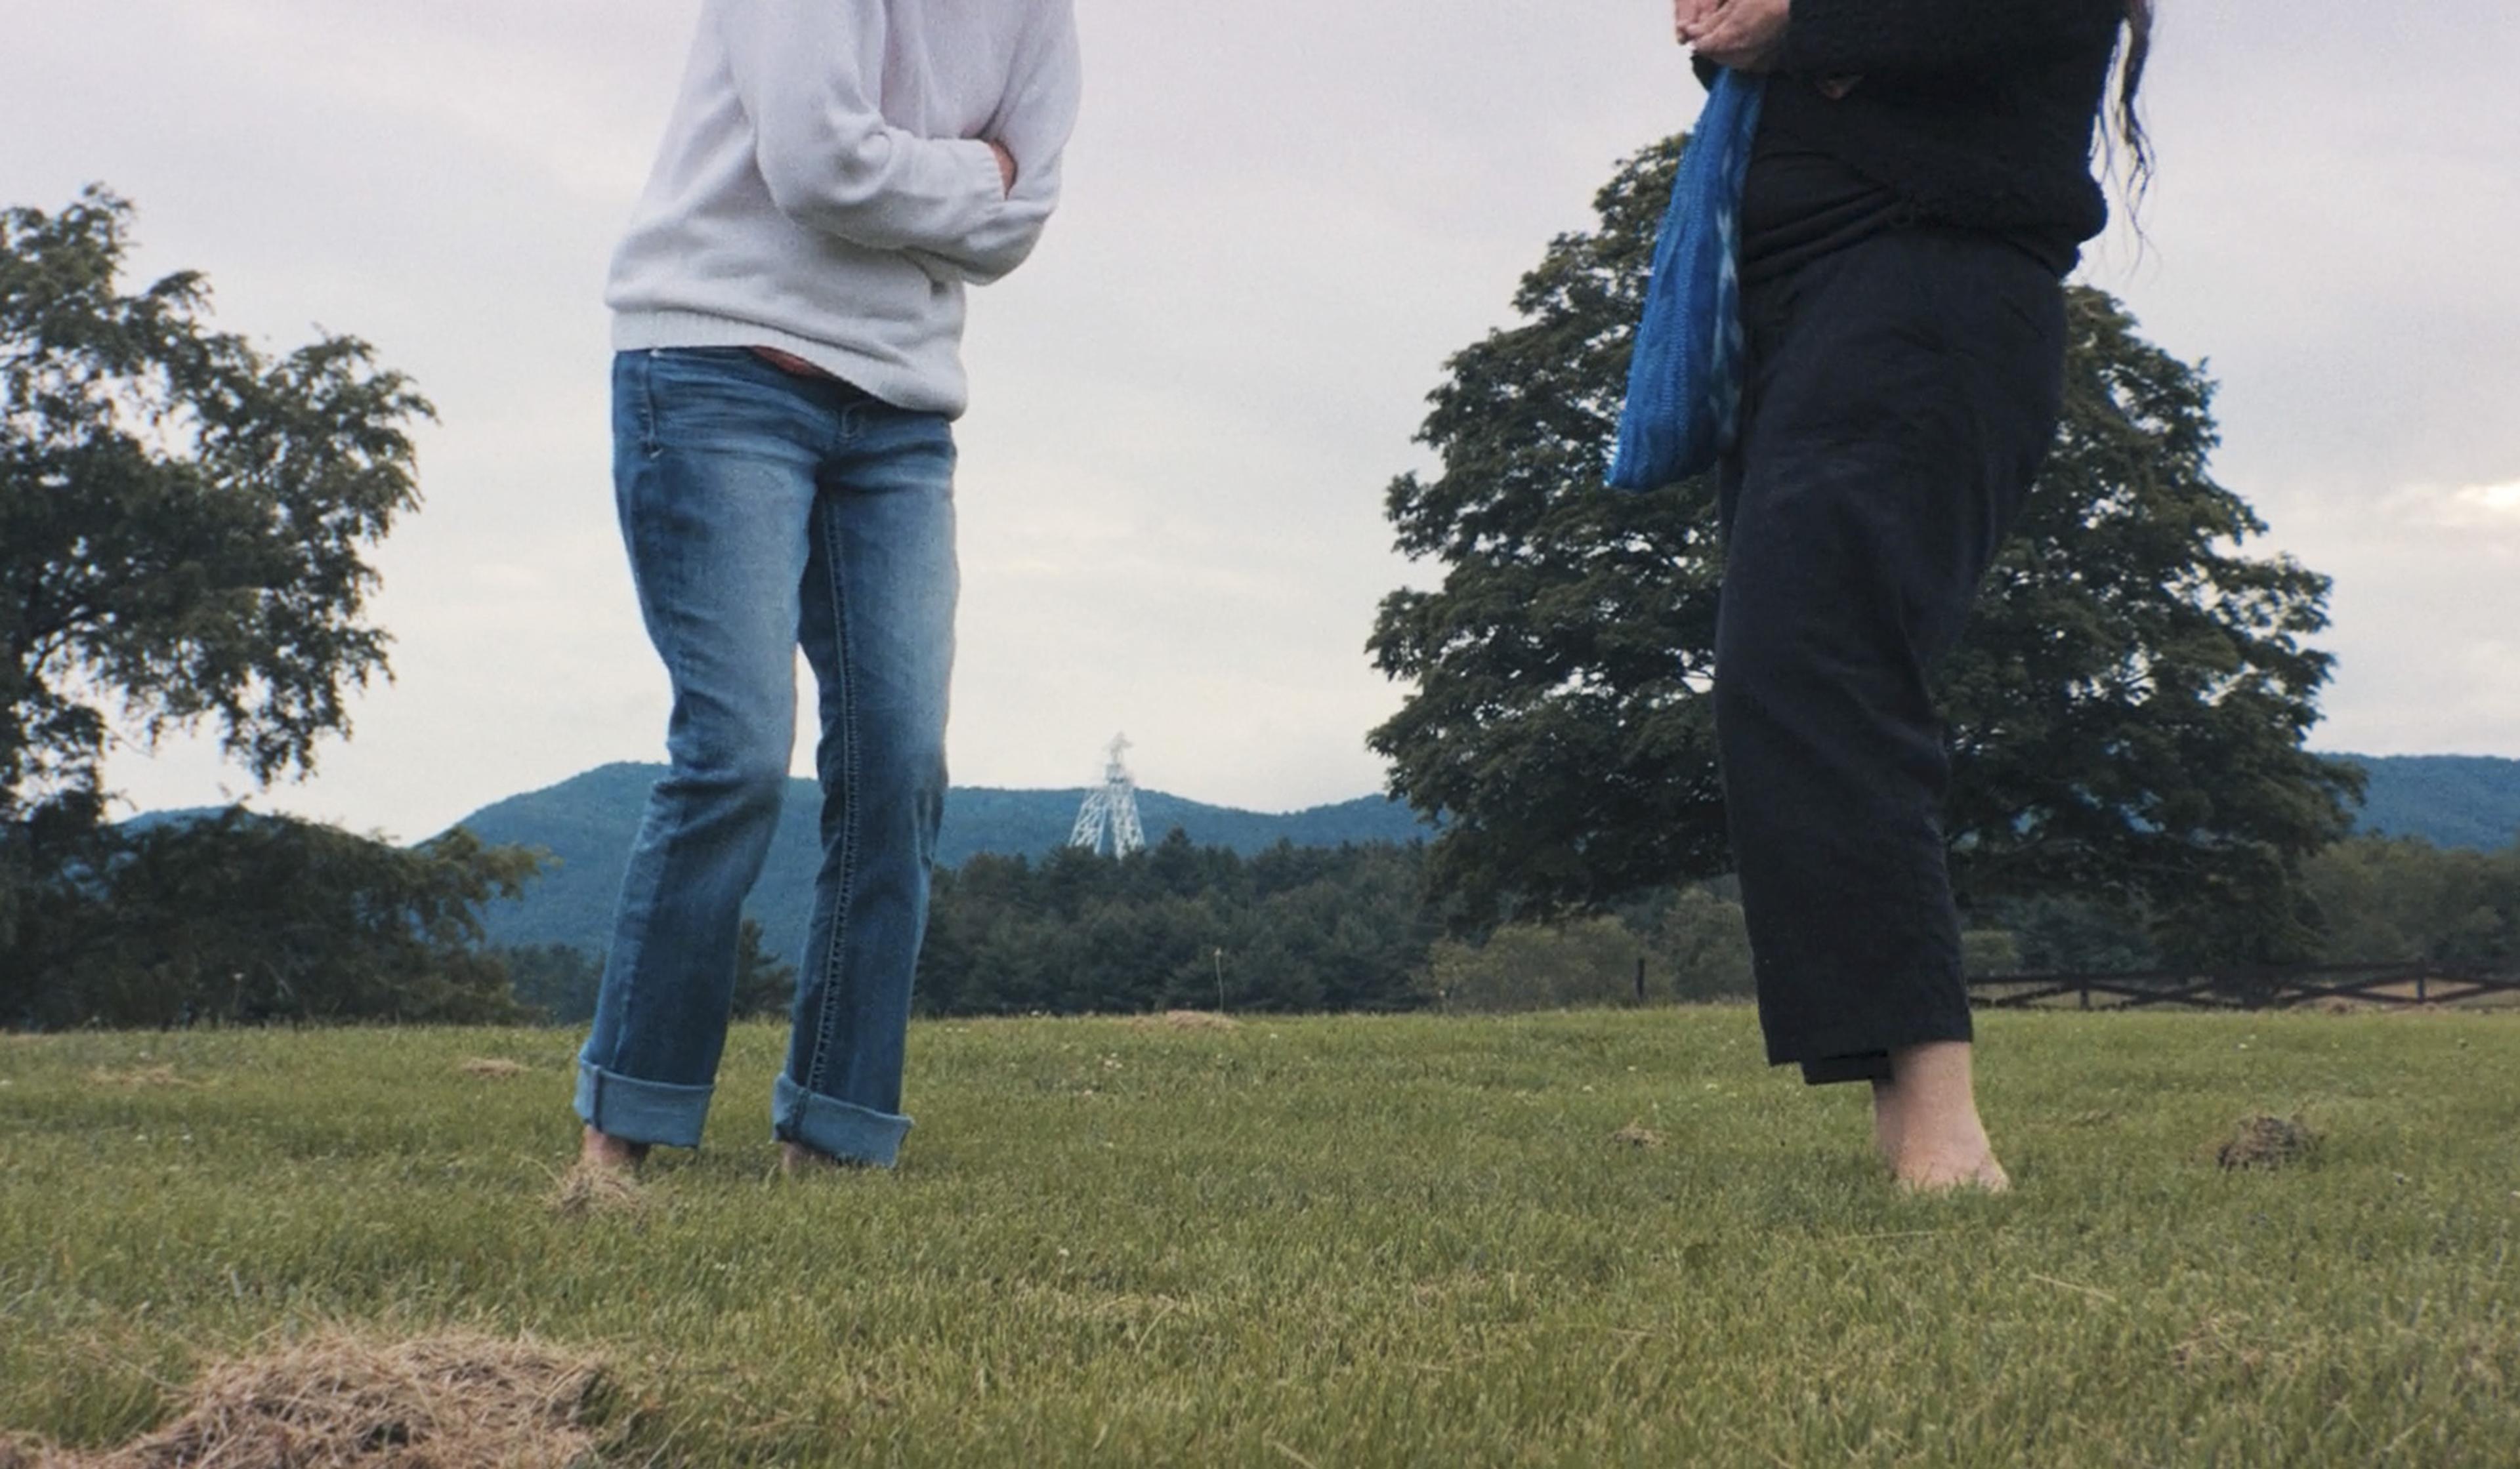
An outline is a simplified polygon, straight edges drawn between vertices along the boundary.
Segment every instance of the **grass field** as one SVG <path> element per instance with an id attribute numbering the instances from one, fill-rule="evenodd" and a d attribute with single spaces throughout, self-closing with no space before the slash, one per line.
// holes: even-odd
<path id="1" fill-rule="evenodd" d="M 575 1133 L 566 1109 L 569 1036 L 524 1030 L 0 1038 L 0 1426 L 90 1447 L 121 1442 L 158 1423 L 204 1363 L 332 1324 L 408 1335 L 455 1325 L 570 1345 L 607 1363 L 598 1427 L 613 1464 L 970 1464 L 2515 1465 L 2520 1444 L 2520 1015 L 1994 1015 L 1983 1028 L 1985 1103 L 2019 1191 L 1937 1202 L 1897 1197 L 1867 1155 L 1857 1091 L 1813 1092 L 1760 1067 L 1748 1012 L 1726 1008 L 1501 1019 L 1250 1019 L 1229 1032 L 1086 1020 L 929 1024 L 914 1036 L 913 1135 L 899 1173 L 774 1182 L 763 1110 L 781 1037 L 739 1030 L 706 1150 L 652 1165 L 644 1208 L 570 1219 L 549 1205 Z M 2212 1154 L 2243 1115 L 2303 1113 L 2324 1140 L 2306 1164 L 2226 1174 Z M 523 1063 L 518 1076 L 465 1071 L 478 1058 Z"/>

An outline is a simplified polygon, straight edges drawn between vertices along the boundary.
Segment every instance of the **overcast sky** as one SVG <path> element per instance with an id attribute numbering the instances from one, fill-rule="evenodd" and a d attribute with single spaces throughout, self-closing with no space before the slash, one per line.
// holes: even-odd
<path id="1" fill-rule="evenodd" d="M 1377 599 L 1416 573 L 1389 553 L 1381 490 L 1422 456 L 1409 441 L 1447 354 L 1507 320 L 1511 287 L 1629 151 L 1688 123 L 1700 101 L 1658 0 L 1282 0 L 1267 5 L 1079 0 L 1090 77 L 1064 209 L 1030 266 L 974 298 L 961 479 L 966 587 L 951 755 L 963 784 L 1081 785 L 1112 732 L 1128 731 L 1145 783 L 1209 801 L 1283 810 L 1374 791 L 1383 776 L 1363 738 L 1399 701 L 1361 653 Z M 661 749 L 664 681 L 639 629 L 610 513 L 603 272 L 667 112 L 697 0 L 0 0 L 0 201 L 53 208 L 101 180 L 139 205 L 140 275 L 197 267 L 214 283 L 219 323 L 285 349 L 322 329 L 362 334 L 435 400 L 443 421 L 422 433 L 425 507 L 382 552 L 397 681 L 359 701 L 354 741 L 327 747 L 318 779 L 257 801 L 416 839 L 491 800 Z M 2520 5 L 2485 0 L 2376 8 L 2324 0 L 2166 0 L 2147 104 L 2162 161 L 2140 252 L 2119 232 L 2092 253 L 2084 276 L 2127 298 L 2152 339 L 2222 380 L 2220 475 L 2272 524 L 2271 542 L 2337 578 L 2325 749 L 2520 754 Z M 202 743 L 117 757 L 111 779 L 139 807 L 205 804 L 249 787 Z"/>

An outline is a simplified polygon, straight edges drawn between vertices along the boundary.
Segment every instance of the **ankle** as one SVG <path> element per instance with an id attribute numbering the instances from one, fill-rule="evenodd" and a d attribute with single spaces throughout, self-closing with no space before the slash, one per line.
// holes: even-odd
<path id="1" fill-rule="evenodd" d="M 780 1171 L 785 1175 L 791 1176 L 828 1172 L 847 1171 L 867 1166 L 855 1160 L 844 1159 L 792 1140 L 782 1140 L 781 1145 Z"/>
<path id="2" fill-rule="evenodd" d="M 1980 1117 L 1974 1094 L 1971 1048 L 1966 1042 L 1932 1043 L 1892 1053 L 1893 1092 L 1898 1125 L 1897 1143 L 1891 1154 L 1894 1168 L 1905 1187 L 1929 1191 L 1974 1186 L 1998 1192 L 2009 1185 Z"/>
<path id="3" fill-rule="evenodd" d="M 1974 1093 L 1972 1046 L 1966 1042 L 1936 1042 L 1892 1052 L 1893 1080 L 1888 1089 L 1896 1097 L 1897 1112 L 1905 1129 L 1925 1128 L 1939 1131 L 1976 1127 L 1978 1115 Z"/>
<path id="4" fill-rule="evenodd" d="M 608 1135 L 590 1125 L 583 1130 L 581 1160 L 602 1167 L 624 1170 L 634 1170 L 645 1161 L 651 1150 L 650 1144 L 633 1141 Z"/>

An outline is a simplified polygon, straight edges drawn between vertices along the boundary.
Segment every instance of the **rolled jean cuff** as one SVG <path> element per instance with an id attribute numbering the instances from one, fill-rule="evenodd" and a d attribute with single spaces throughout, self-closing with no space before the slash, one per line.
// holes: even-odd
<path id="1" fill-rule="evenodd" d="M 644 1081 L 608 1072 L 580 1058 L 574 1109 L 583 1122 L 608 1135 L 625 1141 L 691 1148 L 698 1146 L 714 1088 L 710 1086 L 685 1086 Z"/>
<path id="2" fill-rule="evenodd" d="M 881 1112 L 809 1091 L 783 1073 L 777 1080 L 774 1096 L 774 1133 L 780 1140 L 799 1143 L 832 1158 L 885 1168 L 894 1166 L 902 1139 L 914 1124 L 910 1118 Z"/>

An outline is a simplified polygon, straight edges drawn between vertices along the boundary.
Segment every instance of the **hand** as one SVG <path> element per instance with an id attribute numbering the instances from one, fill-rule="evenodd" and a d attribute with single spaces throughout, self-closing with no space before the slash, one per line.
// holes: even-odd
<path id="1" fill-rule="evenodd" d="M 988 145 L 996 158 L 1002 178 L 1003 191 L 1010 196 L 1017 178 L 1017 163 L 1012 153 L 1001 143 L 994 140 L 988 140 Z"/>
<path id="2" fill-rule="evenodd" d="M 1770 70 L 1782 47 L 1789 19 L 1789 0 L 1721 0 L 1713 9 L 1683 29 L 1682 39 L 1705 59 L 1740 71 Z"/>

